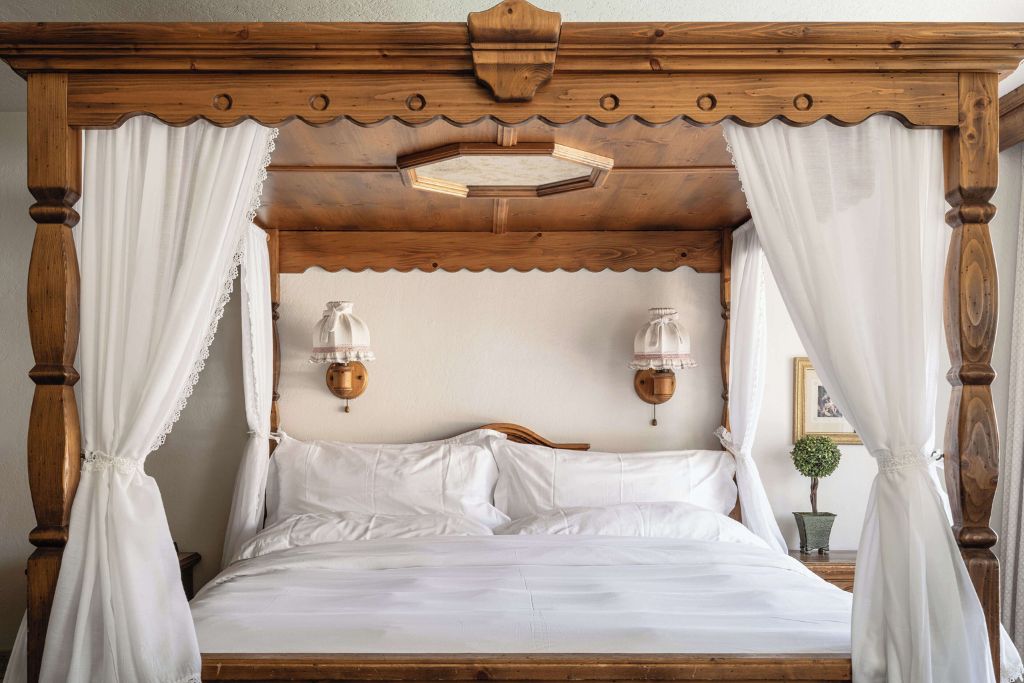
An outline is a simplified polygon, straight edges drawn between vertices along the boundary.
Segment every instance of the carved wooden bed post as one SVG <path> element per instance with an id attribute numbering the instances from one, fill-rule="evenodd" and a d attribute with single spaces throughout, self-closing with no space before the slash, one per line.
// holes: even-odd
<path id="1" fill-rule="evenodd" d="M 991 363 L 996 328 L 998 288 L 994 255 L 988 225 L 996 210 L 989 201 L 996 190 L 998 167 L 998 97 L 996 73 L 961 73 L 959 79 L 959 127 L 946 130 L 944 150 L 946 198 L 952 208 L 945 217 L 953 230 L 946 266 L 944 320 L 951 367 L 947 376 L 952 388 L 945 438 L 945 474 L 954 520 L 953 530 L 985 613 L 997 678 L 999 670 L 999 564 L 991 549 L 997 538 L 989 523 L 998 474 L 999 443 L 997 426 L 990 386 L 996 375 Z"/>
<path id="2" fill-rule="evenodd" d="M 71 229 L 79 220 L 73 205 L 80 195 L 81 158 L 80 133 L 69 126 L 67 101 L 69 80 L 65 73 L 33 73 L 28 76 L 28 186 L 36 202 L 29 211 L 37 225 L 29 269 L 28 286 L 28 310 L 29 328 L 35 363 L 29 374 L 35 385 L 27 443 L 29 479 L 37 525 L 29 537 L 35 548 L 27 566 L 28 672 L 29 682 L 38 680 L 47 625 L 64 548 L 67 541 L 70 510 L 80 471 L 80 434 L 78 413 L 73 387 L 80 377 L 74 366 L 79 334 L 79 271 Z"/>
<path id="3" fill-rule="evenodd" d="M 720 358 L 723 390 L 722 394 L 723 406 L 721 424 L 726 429 L 730 429 L 729 414 L 730 352 L 731 318 L 731 259 L 733 236 L 733 229 L 722 229 L 721 264 L 720 283 L 721 315 L 724 322 Z"/>
<path id="4" fill-rule="evenodd" d="M 269 258 L 270 284 L 270 294 L 272 317 L 273 341 L 273 384 L 270 420 L 270 429 L 273 434 L 280 429 L 279 399 L 279 386 L 281 363 L 281 354 L 279 332 L 280 278 L 280 246 L 279 231 L 275 229 L 267 229 Z M 271 454 L 276 446 L 276 441 L 271 440 L 270 450 Z"/>

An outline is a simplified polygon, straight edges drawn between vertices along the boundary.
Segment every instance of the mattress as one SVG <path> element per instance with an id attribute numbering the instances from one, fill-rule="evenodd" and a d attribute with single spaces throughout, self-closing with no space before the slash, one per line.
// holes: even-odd
<path id="1" fill-rule="evenodd" d="M 201 651 L 211 653 L 786 653 L 850 653 L 851 595 L 821 580 L 792 558 L 745 544 L 655 538 L 538 535 L 519 536 L 438 537 L 327 543 L 291 548 L 232 563 L 197 595 L 191 604 Z"/>

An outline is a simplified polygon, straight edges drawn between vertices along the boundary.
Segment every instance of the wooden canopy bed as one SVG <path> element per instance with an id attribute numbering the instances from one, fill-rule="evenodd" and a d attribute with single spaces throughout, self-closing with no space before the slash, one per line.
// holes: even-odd
<path id="1" fill-rule="evenodd" d="M 1024 58 L 1024 24 L 763 24 L 568 23 L 521 0 L 508 0 L 461 23 L 381 24 L 0 24 L 0 56 L 28 81 L 28 179 L 37 229 L 29 273 L 28 306 L 36 385 L 28 441 L 28 465 L 37 525 L 29 537 L 36 549 L 28 563 L 29 678 L 36 680 L 80 466 L 80 431 L 75 397 L 79 278 L 72 235 L 81 184 L 81 129 L 114 127 L 139 114 L 180 126 L 201 118 L 226 127 L 248 118 L 283 128 L 258 221 L 269 235 L 274 316 L 280 301 L 280 275 L 310 268 L 426 270 L 669 270 L 685 265 L 701 272 L 720 272 L 726 343 L 729 333 L 731 231 L 748 218 L 739 183 L 715 124 L 727 118 L 753 127 L 776 118 L 800 126 L 823 119 L 850 126 L 876 114 L 896 117 L 906 126 L 944 129 L 947 219 L 953 231 L 947 266 L 945 311 L 953 390 L 945 448 L 947 483 L 955 519 L 954 531 L 987 617 L 995 662 L 998 658 L 999 572 L 989 520 L 997 479 L 998 439 L 991 389 L 997 302 L 995 263 L 988 231 L 1000 149 L 998 81 Z M 850 680 L 850 659 L 844 656 L 606 655 L 203 655 L 204 680 L 227 680 Z M 537 188 L 429 194 L 412 187 L 395 157 L 415 151 L 474 144 L 500 149 L 555 140 L 615 158 L 615 167 L 594 170 L 591 212 L 573 207 L 571 186 L 540 198 Z M 1008 108 L 1004 144 L 1020 139 L 1020 92 Z M 668 175 L 682 182 L 666 193 L 651 179 Z M 622 201 L 641 189 L 651 195 L 626 207 Z M 526 442 L 548 442 L 505 425 Z M 275 393 L 271 424 L 280 424 Z M 723 381 L 729 367 L 723 343 Z"/>

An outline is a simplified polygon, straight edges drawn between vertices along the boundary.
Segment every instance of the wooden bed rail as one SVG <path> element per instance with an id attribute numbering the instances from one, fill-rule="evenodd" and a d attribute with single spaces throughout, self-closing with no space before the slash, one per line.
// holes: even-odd
<path id="1" fill-rule="evenodd" d="M 30 214 L 37 224 L 28 281 L 29 326 L 35 364 L 29 374 L 36 385 L 27 440 L 29 477 L 37 525 L 29 537 L 36 549 L 27 566 L 29 681 L 36 682 L 79 469 L 80 435 L 75 396 L 79 282 L 71 227 L 78 221 L 73 206 L 80 190 L 80 127 L 115 127 L 131 115 L 148 114 L 177 126 L 202 118 L 224 126 L 251 118 L 270 125 L 297 118 L 319 125 L 346 118 L 365 125 L 391 119 L 420 126 L 442 117 L 461 126 L 489 116 L 513 125 L 537 116 L 556 125 L 584 117 L 603 125 L 632 118 L 652 126 L 681 119 L 703 126 L 730 119 L 754 126 L 777 118 L 796 125 L 828 120 L 853 125 L 874 114 L 895 116 L 906 125 L 945 128 L 946 193 L 953 236 L 948 259 L 945 308 L 953 390 L 946 439 L 946 469 L 956 534 L 989 623 L 993 654 L 998 665 L 998 568 L 989 521 L 998 463 L 998 433 L 990 386 L 997 305 L 996 273 L 988 225 L 996 209 L 989 203 L 996 187 L 999 141 L 996 81 L 1024 58 L 1024 24 L 565 24 L 521 0 L 507 0 L 465 24 L 0 24 L 0 56 L 28 80 L 28 186 L 36 200 Z M 374 681 L 398 674 L 392 669 L 282 657 L 209 655 L 203 672 L 208 680 L 227 680 L 245 656 L 264 681 L 360 677 Z M 822 665 L 817 657 L 798 675 L 786 669 L 785 658 L 734 666 L 736 658 L 674 663 L 670 677 L 681 680 L 846 680 L 849 660 Z M 400 677 L 576 678 L 572 663 L 546 663 L 532 670 L 498 662 L 443 665 L 421 656 L 423 664 Z M 648 660 L 601 655 L 585 669 L 595 678 L 640 679 L 669 674 Z M 274 225 L 270 227 L 274 307 L 279 305 L 280 248 Z M 727 311 L 728 284 L 722 283 L 723 310 Z M 274 427 L 280 421 L 274 397 Z"/>

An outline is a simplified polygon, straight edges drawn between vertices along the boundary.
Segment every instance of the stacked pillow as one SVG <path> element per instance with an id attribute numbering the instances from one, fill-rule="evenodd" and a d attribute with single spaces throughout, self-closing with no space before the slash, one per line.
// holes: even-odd
<path id="1" fill-rule="evenodd" d="M 448 535 L 557 534 L 668 537 L 764 544 L 738 523 L 726 517 L 736 504 L 735 460 L 725 451 L 702 450 L 613 453 L 570 451 L 511 442 L 499 431 L 475 430 L 449 439 L 415 444 L 359 444 L 324 441 L 300 441 L 284 435 L 273 454 L 268 482 L 266 528 L 241 553 L 246 558 L 278 549 L 326 542 Z"/>

